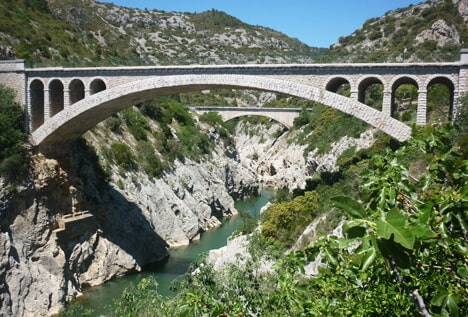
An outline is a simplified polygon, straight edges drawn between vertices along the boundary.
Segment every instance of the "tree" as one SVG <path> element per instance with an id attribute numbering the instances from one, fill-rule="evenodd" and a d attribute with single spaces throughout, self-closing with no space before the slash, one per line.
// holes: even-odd
<path id="1" fill-rule="evenodd" d="M 406 294 L 420 313 L 424 315 L 459 316 L 467 314 L 468 310 L 466 299 L 468 295 L 468 231 L 466 210 L 468 210 L 468 162 L 453 150 L 447 131 L 440 130 L 426 136 L 423 140 L 415 140 L 395 153 L 389 151 L 386 155 L 374 157 L 371 166 L 363 176 L 365 180 L 363 187 L 367 192 L 360 203 L 349 197 L 334 197 L 335 205 L 345 211 L 349 219 L 344 225 L 345 239 L 335 239 L 328 243 L 319 244 L 322 252 L 327 255 L 327 264 L 335 271 L 343 272 L 344 278 L 351 284 L 356 283 L 373 288 L 387 289 L 389 282 L 396 282 L 401 290 L 394 289 L 394 296 Z M 431 157 L 427 161 L 427 172 L 419 180 L 412 176 L 402 158 L 417 150 L 423 158 L 426 155 Z"/>
<path id="2" fill-rule="evenodd" d="M 27 153 L 24 146 L 26 135 L 24 131 L 24 113 L 20 106 L 14 101 L 15 95 L 11 89 L 0 86 L 0 176 L 7 176 L 11 177 L 17 175 L 26 170 L 25 167 L 27 164 Z"/>

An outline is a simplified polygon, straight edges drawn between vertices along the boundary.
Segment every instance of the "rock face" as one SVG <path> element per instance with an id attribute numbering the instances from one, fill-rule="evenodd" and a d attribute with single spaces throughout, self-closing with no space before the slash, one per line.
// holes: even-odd
<path id="1" fill-rule="evenodd" d="M 451 44 L 460 45 L 460 37 L 458 31 L 453 23 L 443 20 L 439 20 L 434 22 L 431 28 L 423 31 L 416 36 L 415 42 L 419 44 L 429 40 L 437 41 L 437 46 L 442 47 Z"/>
<path id="2" fill-rule="evenodd" d="M 159 179 L 150 179 L 146 174 L 139 172 L 125 174 L 121 188 L 106 180 L 83 144 L 75 144 L 56 154 L 55 159 L 48 159 L 41 155 L 34 157 L 32 174 L 20 185 L 11 185 L 0 179 L 0 316 L 33 316 L 56 314 L 67 299 L 80 295 L 82 287 L 98 285 L 115 277 L 139 270 L 145 265 L 159 261 L 167 257 L 167 247 L 187 244 L 202 232 L 220 224 L 220 220 L 236 213 L 230 191 L 237 197 L 256 192 L 258 188 L 254 174 L 246 169 L 234 158 L 225 156 L 226 149 L 218 147 L 210 161 L 198 163 L 189 161 L 176 163 L 175 168 Z"/>
<path id="3" fill-rule="evenodd" d="M 359 138 L 345 137 L 331 145 L 331 150 L 327 153 L 319 154 L 316 149 L 310 152 L 304 157 L 305 146 L 298 145 L 291 142 L 296 132 L 280 133 L 284 129 L 279 123 L 273 123 L 268 127 L 264 125 L 253 127 L 246 123 L 242 123 L 237 127 L 236 140 L 236 144 L 241 160 L 245 166 L 253 171 L 257 174 L 258 180 L 263 186 L 279 188 L 288 188 L 289 190 L 300 189 L 304 189 L 306 184 L 306 180 L 311 177 L 317 172 L 335 171 L 338 158 L 347 150 L 354 147 L 356 151 L 370 147 L 374 142 L 374 130 L 368 130 L 361 134 Z"/>
<path id="4" fill-rule="evenodd" d="M 157 180 L 140 171 L 119 172 L 117 167 L 113 166 L 111 176 L 106 179 L 86 145 L 79 143 L 64 148 L 51 159 L 38 155 L 34 156 L 32 174 L 21 184 L 13 185 L 1 180 L 0 193 L 0 315 L 27 316 L 55 314 L 68 299 L 80 295 L 83 286 L 94 286 L 132 271 L 139 271 L 146 265 L 164 259 L 167 255 L 167 248 L 185 245 L 199 237 L 200 233 L 219 225 L 222 219 L 237 213 L 233 198 L 240 198 L 258 191 L 257 175 L 262 185 L 291 188 L 303 188 L 307 178 L 317 171 L 333 170 L 337 159 L 346 149 L 366 147 L 373 142 L 372 131 L 364 132 L 359 139 L 345 138 L 332 145 L 331 152 L 320 156 L 314 151 L 304 158 L 304 147 L 289 142 L 295 132 L 284 133 L 284 127 L 275 123 L 252 125 L 241 123 L 236 131 L 236 149 L 228 148 L 218 139 L 211 157 L 198 163 L 187 159 L 183 162 L 176 161 L 172 169 L 166 172 Z M 224 262 L 225 254 L 219 254 L 219 261 Z M 239 244 L 239 253 L 244 249 Z"/>
<path id="5" fill-rule="evenodd" d="M 138 183 L 124 182 L 124 188 L 120 191 L 141 207 L 143 214 L 158 234 L 167 242 L 170 247 L 174 247 L 187 245 L 192 240 L 198 238 L 199 234 L 220 225 L 223 218 L 237 214 L 234 204 L 234 199 L 229 195 L 240 198 L 258 191 L 255 175 L 241 166 L 240 163 L 219 153 L 215 153 L 212 161 L 207 161 L 202 164 L 187 160 L 183 163 L 177 162 L 172 172 L 165 174 L 161 179 L 149 179 L 146 174 L 140 173 L 127 177 L 137 179 Z"/>
<path id="6" fill-rule="evenodd" d="M 0 296 L 1 300 L 0 315 L 11 316 L 37 316 L 57 313 L 61 306 L 67 299 L 80 294 L 81 286 L 100 284 L 114 277 L 133 271 L 139 271 L 143 265 L 160 260 L 167 256 L 165 243 L 138 212 L 138 208 L 129 204 L 120 204 L 124 199 L 109 188 L 103 187 L 96 177 L 89 162 L 78 156 L 72 158 L 70 162 L 80 169 L 82 174 L 72 176 L 72 172 L 63 170 L 64 163 L 38 156 L 34 158 L 33 171 L 24 184 L 14 187 L 3 182 L 0 187 L 0 216 L 1 221 L 0 244 Z M 64 215 L 70 212 L 79 205 L 92 211 L 92 221 L 75 229 L 73 235 L 67 234 L 67 229 L 60 236 L 55 230 L 60 229 L 58 224 Z M 76 203 L 76 188 L 82 193 L 79 203 Z M 87 191 L 95 194 L 87 196 Z M 69 219 L 73 220 L 72 213 Z"/>
<path id="7" fill-rule="evenodd" d="M 453 1 L 457 6 L 459 14 L 463 17 L 464 21 L 467 22 L 468 20 L 468 0 L 453 0 Z"/>

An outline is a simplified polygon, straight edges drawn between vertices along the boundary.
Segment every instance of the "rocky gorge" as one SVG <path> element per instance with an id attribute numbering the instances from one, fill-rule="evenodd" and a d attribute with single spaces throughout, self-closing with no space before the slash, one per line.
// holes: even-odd
<path id="1" fill-rule="evenodd" d="M 221 224 L 222 219 L 236 214 L 233 197 L 237 199 L 257 193 L 260 186 L 295 189 L 304 187 L 306 179 L 317 171 L 333 169 L 340 154 L 351 146 L 366 147 L 372 143 L 372 131 L 364 132 L 359 139 L 344 138 L 332 146 L 332 150 L 325 155 L 304 154 L 304 147 L 287 141 L 297 132 L 285 132 L 282 126 L 273 122 L 255 125 L 241 121 L 238 125 L 234 136 L 235 148 L 226 147 L 213 128 L 204 128 L 216 144 L 211 154 L 199 162 L 188 159 L 175 162 L 173 167 L 158 178 L 152 178 L 140 170 L 121 173 L 115 165 L 110 177 L 105 177 L 96 163 L 97 159 L 89 144 L 96 142 L 98 131 L 86 136 L 87 142 L 81 141 L 61 149 L 50 158 L 38 153 L 33 156 L 32 170 L 28 178 L 16 185 L 2 183 L 0 195 L 0 210 L 2 222 L 0 275 L 1 283 L 0 295 L 2 304 L 0 311 L 1 315 L 28 316 L 57 313 L 67 300 L 80 295 L 82 288 L 101 284 L 113 278 L 142 269 L 146 265 L 166 258 L 168 248 L 185 245 L 199 238 L 201 233 Z M 63 228 L 64 218 L 73 220 Z M 82 220 L 82 212 L 90 216 Z"/>

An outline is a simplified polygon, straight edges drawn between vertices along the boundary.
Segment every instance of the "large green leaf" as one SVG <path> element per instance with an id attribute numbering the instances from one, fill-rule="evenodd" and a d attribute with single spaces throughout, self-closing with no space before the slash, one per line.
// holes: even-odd
<path id="1" fill-rule="evenodd" d="M 364 218 L 366 213 L 365 209 L 360 203 L 353 199 L 349 197 L 345 196 L 338 196 L 331 198 L 331 200 L 334 206 L 345 211 L 348 216 L 352 218 L 358 219 L 362 219 Z"/>
<path id="2" fill-rule="evenodd" d="M 376 220 L 377 230 L 377 235 L 385 239 L 391 239 L 392 235 L 395 242 L 399 244 L 408 249 L 413 249 L 415 239 L 412 231 L 405 228 L 406 224 L 406 219 L 398 210 L 394 209 L 386 215 L 385 220 Z"/>
<path id="3" fill-rule="evenodd" d="M 372 264 L 376 257 L 377 253 L 375 248 L 374 247 L 370 247 L 372 248 L 369 248 L 362 260 L 362 264 L 361 268 L 363 272 L 364 271 Z"/>

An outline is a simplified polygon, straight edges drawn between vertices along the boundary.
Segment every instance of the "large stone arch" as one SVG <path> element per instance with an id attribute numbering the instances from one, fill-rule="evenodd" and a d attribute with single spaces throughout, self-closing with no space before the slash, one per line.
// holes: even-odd
<path id="1" fill-rule="evenodd" d="M 31 143 L 38 146 L 45 146 L 77 138 L 100 122 L 113 114 L 126 108 L 161 95 L 165 95 L 210 89 L 251 89 L 275 92 L 315 101 L 331 107 L 356 117 L 379 129 L 400 141 L 410 138 L 411 128 L 404 124 L 387 116 L 380 112 L 354 100 L 315 87 L 283 80 L 258 76 L 242 75 L 175 75 L 157 77 L 128 83 L 106 90 L 80 101 L 73 107 L 68 107 L 60 113 L 46 122 L 31 135 Z"/>

